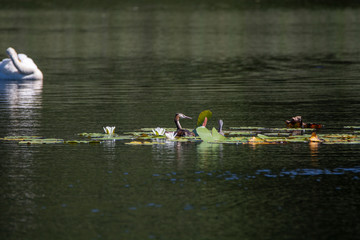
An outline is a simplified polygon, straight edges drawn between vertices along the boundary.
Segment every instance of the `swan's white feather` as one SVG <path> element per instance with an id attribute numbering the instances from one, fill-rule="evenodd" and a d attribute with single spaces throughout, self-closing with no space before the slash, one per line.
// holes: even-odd
<path id="1" fill-rule="evenodd" d="M 15 50 L 12 48 L 8 48 L 7 51 L 8 53 L 10 58 L 7 58 L 3 59 L 0 63 L 0 79 L 43 79 L 43 75 L 42 73 L 32 59 L 28 57 L 24 54 L 17 54 Z M 18 65 L 21 69 L 19 70 L 16 66 L 13 61 L 18 61 Z M 11 59 L 12 56 L 13 59 Z"/>

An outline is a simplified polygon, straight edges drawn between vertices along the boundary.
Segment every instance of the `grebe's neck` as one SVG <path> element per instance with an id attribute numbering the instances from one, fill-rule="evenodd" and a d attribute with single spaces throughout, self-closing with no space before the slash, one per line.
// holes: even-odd
<path id="1" fill-rule="evenodd" d="M 174 120 L 174 121 L 176 125 L 177 129 L 182 129 L 182 128 L 179 121 L 180 118 L 178 114 L 176 114 Z"/>

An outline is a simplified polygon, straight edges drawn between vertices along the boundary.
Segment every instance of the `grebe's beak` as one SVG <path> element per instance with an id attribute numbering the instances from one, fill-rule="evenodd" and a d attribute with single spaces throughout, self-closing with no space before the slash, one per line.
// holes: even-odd
<path id="1" fill-rule="evenodd" d="M 183 118 L 189 119 L 193 119 L 191 117 L 184 115 Z"/>

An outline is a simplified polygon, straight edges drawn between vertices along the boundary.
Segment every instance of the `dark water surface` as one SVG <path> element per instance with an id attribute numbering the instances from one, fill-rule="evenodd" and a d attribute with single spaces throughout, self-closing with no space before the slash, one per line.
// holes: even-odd
<path id="1" fill-rule="evenodd" d="M 301 114 L 305 121 L 323 123 L 328 131 L 336 132 L 345 126 L 360 126 L 360 44 L 360 9 L 308 10 L 304 9 L 168 11 L 136 8 L 104 12 L 92 10 L 66 11 L 13 11 L 0 11 L 0 58 L 6 58 L 5 49 L 10 46 L 32 57 L 44 74 L 44 81 L 0 81 L 0 136 L 35 135 L 49 138 L 78 139 L 78 132 L 102 132 L 102 126 L 115 126 L 118 134 L 144 127 L 173 127 L 173 113 L 182 112 L 194 118 L 182 122 L 183 127 L 194 128 L 198 114 L 203 110 L 211 109 L 214 115 L 208 126 L 216 126 L 216 119 L 223 118 L 226 128 L 238 126 L 284 127 L 284 120 Z M 86 144 L 23 145 L 0 142 L 1 204 L 1 239 L 356 239 L 360 230 L 360 145 L 287 144 L 254 146 L 179 142 L 150 146 L 127 146 L 124 140 L 93 145 Z"/>

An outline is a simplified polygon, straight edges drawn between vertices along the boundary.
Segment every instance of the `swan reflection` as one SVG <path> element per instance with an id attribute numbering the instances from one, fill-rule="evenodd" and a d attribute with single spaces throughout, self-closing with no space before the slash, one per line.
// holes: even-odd
<path id="1" fill-rule="evenodd" d="M 42 105 L 42 96 L 43 80 L 0 80 L 0 95 L 2 118 L 2 127 L 8 132 L 7 135 L 36 135 L 40 124 L 40 117 Z"/>
<path id="2" fill-rule="evenodd" d="M 0 127 L 1 137 L 5 136 L 34 135 L 40 135 L 39 132 L 41 120 L 42 96 L 42 92 L 43 84 L 42 80 L 0 80 Z M 9 189 L 8 194 L 14 208 L 23 209 L 19 213 L 15 221 L 25 222 L 30 226 L 34 221 L 33 217 L 36 207 L 37 191 L 38 187 L 34 177 L 37 173 L 36 152 L 34 148 L 14 147 L 7 151 L 7 157 L 3 159 L 3 165 L 8 167 L 4 170 L 7 174 L 6 186 L 17 186 Z M 23 206 L 26 201 L 26 207 Z"/>

